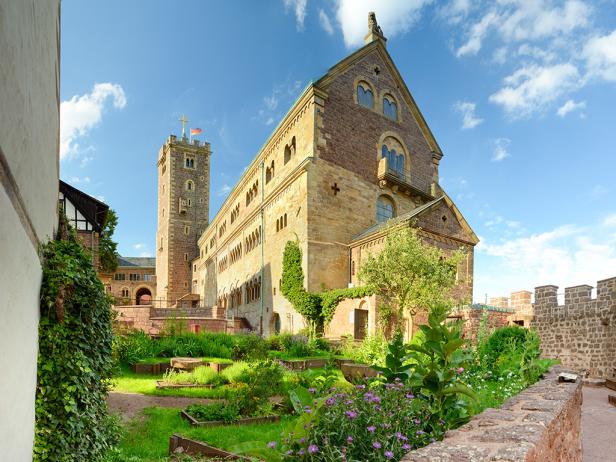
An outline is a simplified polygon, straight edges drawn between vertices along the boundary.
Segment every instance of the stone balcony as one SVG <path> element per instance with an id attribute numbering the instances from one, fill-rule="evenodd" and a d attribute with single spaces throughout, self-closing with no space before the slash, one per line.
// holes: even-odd
<path id="1" fill-rule="evenodd" d="M 430 193 L 430 185 L 423 181 L 410 170 L 396 170 L 389 165 L 388 160 L 386 157 L 379 160 L 377 176 L 380 188 L 390 187 L 394 193 L 400 192 L 412 196 L 417 196 L 429 200 L 434 199 Z"/>

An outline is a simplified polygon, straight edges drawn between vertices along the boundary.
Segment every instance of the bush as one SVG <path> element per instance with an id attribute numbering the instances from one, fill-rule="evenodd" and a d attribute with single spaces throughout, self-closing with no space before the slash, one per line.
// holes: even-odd
<path id="1" fill-rule="evenodd" d="M 301 415 L 292 433 L 288 435 L 281 444 L 270 443 L 270 447 L 276 446 L 284 460 L 317 461 L 354 460 L 366 460 L 375 461 L 398 460 L 411 449 L 427 445 L 431 440 L 431 435 L 427 433 L 426 421 L 429 416 L 429 412 L 423 401 L 413 397 L 411 389 L 400 382 L 394 382 L 371 390 L 364 385 L 355 386 L 349 393 L 335 393 L 327 397 L 315 401 L 308 396 L 308 399 L 299 399 L 299 393 L 294 401 L 294 406 Z"/>
<path id="2" fill-rule="evenodd" d="M 210 404 L 196 404 L 188 406 L 185 411 L 193 417 L 200 421 L 223 421 L 226 423 L 232 423 L 240 419 L 240 414 L 239 409 L 234 404 L 218 403 L 214 403 Z"/>
<path id="3" fill-rule="evenodd" d="M 189 372 L 183 371 L 169 371 L 165 373 L 164 378 L 165 381 L 175 384 L 181 384 L 218 385 L 222 384 L 227 381 L 208 366 L 200 366 Z"/>
<path id="4" fill-rule="evenodd" d="M 358 344 L 351 338 L 347 338 L 340 348 L 340 354 L 346 358 L 352 359 L 360 363 L 369 364 L 384 365 L 385 359 L 387 352 L 388 344 L 385 338 L 381 333 L 376 335 L 367 337 Z"/>
<path id="5" fill-rule="evenodd" d="M 230 383 L 238 383 L 239 379 L 241 378 L 243 373 L 248 370 L 249 366 L 246 362 L 240 361 L 234 363 L 230 366 L 222 370 L 220 374 L 224 379 Z"/>
<path id="6" fill-rule="evenodd" d="M 256 413 L 260 407 L 264 406 L 269 402 L 269 398 L 282 391 L 282 383 L 284 371 L 281 365 L 277 362 L 268 359 L 259 361 L 253 364 L 237 377 L 230 401 L 236 404 L 243 415 L 252 415 Z"/>
<path id="7" fill-rule="evenodd" d="M 514 351 L 517 347 L 526 343 L 529 338 L 530 332 L 529 330 L 518 326 L 509 326 L 497 329 L 492 333 L 485 343 L 485 344 L 480 347 L 482 356 L 484 356 L 489 365 L 493 365 L 504 353 Z"/>
<path id="8" fill-rule="evenodd" d="M 117 422 L 108 415 L 106 398 L 113 369 L 112 344 L 112 318 L 111 303 L 92 265 L 90 256 L 86 254 L 72 231 L 69 231 L 67 240 L 52 241 L 40 248 L 43 261 L 43 279 L 41 287 L 36 399 L 35 404 L 35 436 L 32 460 L 66 462 L 78 460 L 100 462 L 119 439 Z M 65 229 L 65 221 L 61 219 L 60 228 Z M 128 355 L 128 349 L 124 348 L 124 355 Z"/>
<path id="9" fill-rule="evenodd" d="M 267 357 L 268 347 L 268 343 L 261 337 L 255 334 L 243 334 L 235 336 L 235 342 L 232 348 L 232 359 L 237 360 L 261 359 Z"/>

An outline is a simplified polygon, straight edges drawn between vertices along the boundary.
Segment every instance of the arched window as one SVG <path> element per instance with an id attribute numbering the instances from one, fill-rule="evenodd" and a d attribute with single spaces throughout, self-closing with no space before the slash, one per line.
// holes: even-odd
<path id="1" fill-rule="evenodd" d="M 194 184 L 192 180 L 187 180 L 185 184 L 185 189 L 188 191 L 192 191 L 194 188 Z"/>
<path id="2" fill-rule="evenodd" d="M 387 117 L 397 122 L 398 117 L 397 112 L 397 105 L 395 101 L 392 96 L 386 95 L 383 99 L 383 114 Z"/>
<path id="3" fill-rule="evenodd" d="M 368 85 L 364 82 L 360 82 L 357 86 L 357 100 L 360 105 L 373 109 L 374 105 L 374 96 L 372 91 Z"/>
<path id="4" fill-rule="evenodd" d="M 388 173 L 392 173 L 402 177 L 404 176 L 405 168 L 405 156 L 403 152 L 396 151 L 395 145 L 398 149 L 402 149 L 400 145 L 391 138 L 387 138 L 388 143 L 383 143 L 381 150 L 381 158 L 387 158 L 387 165 Z"/>
<path id="5" fill-rule="evenodd" d="M 395 210 L 393 201 L 389 197 L 385 196 L 379 196 L 377 200 L 377 207 L 376 214 L 377 222 L 381 223 L 395 217 Z"/>

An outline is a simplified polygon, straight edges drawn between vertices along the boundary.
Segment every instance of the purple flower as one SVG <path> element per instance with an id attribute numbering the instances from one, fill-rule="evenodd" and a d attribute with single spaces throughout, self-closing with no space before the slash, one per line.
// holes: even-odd
<path id="1" fill-rule="evenodd" d="M 308 451 L 310 454 L 314 454 L 318 452 L 319 450 L 318 446 L 313 444 L 312 444 L 308 446 Z"/>
<path id="2" fill-rule="evenodd" d="M 300 444 L 304 444 L 305 442 L 305 438 L 300 438 L 299 441 Z"/>
<path id="3" fill-rule="evenodd" d="M 446 422 L 444 421 L 446 420 L 440 419 L 439 422 L 441 425 L 445 425 Z"/>
<path id="4" fill-rule="evenodd" d="M 346 411 L 345 414 L 349 419 L 355 419 L 357 417 L 357 413 L 354 411 Z"/>
<path id="5" fill-rule="evenodd" d="M 312 414 L 310 413 L 312 412 L 310 406 L 304 406 L 304 412 L 308 414 Z"/>
<path id="6" fill-rule="evenodd" d="M 421 420 L 419 419 L 415 419 L 414 422 L 417 426 L 418 425 L 421 423 Z"/>
<path id="7" fill-rule="evenodd" d="M 422 430 L 419 430 L 415 433 L 418 435 L 422 435 L 426 433 Z"/>
<path id="8" fill-rule="evenodd" d="M 385 451 L 384 454 L 387 459 L 392 459 L 394 455 L 395 454 L 391 451 Z"/>
<path id="9" fill-rule="evenodd" d="M 293 454 L 293 450 L 292 449 L 288 449 L 290 450 L 286 451 L 286 455 L 291 455 Z"/>
<path id="10" fill-rule="evenodd" d="M 353 401 L 352 400 L 349 400 L 345 401 L 346 406 L 347 405 L 349 405 L 353 404 Z"/>
<path id="11" fill-rule="evenodd" d="M 381 398 L 377 396 L 375 396 L 372 398 L 372 402 L 375 403 L 381 403 Z"/>
<path id="12" fill-rule="evenodd" d="M 380 442 L 376 441 L 372 443 L 373 448 L 378 449 L 380 449 L 382 447 Z"/>
<path id="13" fill-rule="evenodd" d="M 326 400 L 326 405 L 331 406 L 335 403 L 335 398 L 331 397 Z"/>
<path id="14" fill-rule="evenodd" d="M 414 399 L 414 395 L 412 394 L 406 394 L 406 398 L 409 399 Z"/>
<path id="15" fill-rule="evenodd" d="M 408 444 L 404 444 L 403 446 L 402 444 L 402 449 L 405 450 L 410 450 L 411 448 L 412 447 Z"/>
<path id="16" fill-rule="evenodd" d="M 316 393 L 317 389 L 316 391 L 316 388 L 312 388 L 312 387 L 308 389 L 308 392 L 312 394 Z"/>
<path id="17" fill-rule="evenodd" d="M 348 443 L 352 443 L 353 442 L 353 438 L 352 436 L 348 436 L 346 440 L 347 440 Z"/>
<path id="18" fill-rule="evenodd" d="M 460 374 L 463 372 L 464 372 L 464 368 L 462 367 L 461 367 L 457 369 L 457 373 Z"/>
<path id="19" fill-rule="evenodd" d="M 300 449 L 298 452 L 298 455 L 302 456 L 302 455 L 306 454 L 305 453 L 304 449 Z"/>
<path id="20" fill-rule="evenodd" d="M 267 445 L 269 448 L 274 449 L 276 447 L 277 443 L 276 441 L 270 441 Z"/>
<path id="21" fill-rule="evenodd" d="M 376 429 L 376 427 L 374 426 L 368 426 L 367 428 L 368 432 L 373 433 Z"/>
<path id="22" fill-rule="evenodd" d="M 363 384 L 359 384 L 361 385 L 357 385 L 358 390 L 359 389 L 363 389 L 362 390 L 366 388 L 367 387 Z"/>

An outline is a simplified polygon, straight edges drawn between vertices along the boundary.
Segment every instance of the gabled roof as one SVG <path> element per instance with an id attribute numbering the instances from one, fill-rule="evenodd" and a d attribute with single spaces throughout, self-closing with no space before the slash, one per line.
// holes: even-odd
<path id="1" fill-rule="evenodd" d="M 412 95 L 389 53 L 381 40 L 375 40 L 365 45 L 345 58 L 329 69 L 327 73 L 316 81 L 314 85 L 318 87 L 326 86 L 333 79 L 344 72 L 351 66 L 368 54 L 375 51 L 380 55 L 398 86 L 400 91 L 416 121 L 430 149 L 440 157 L 443 155 L 440 147 L 423 116 Z"/>
<path id="2" fill-rule="evenodd" d="M 118 267 L 142 267 L 146 268 L 155 267 L 156 261 L 156 257 L 126 257 L 118 256 Z"/>
<path id="3" fill-rule="evenodd" d="M 353 237 L 352 241 L 359 241 L 370 236 L 384 231 L 388 228 L 399 226 L 409 222 L 413 219 L 432 209 L 439 203 L 444 202 L 456 217 L 461 227 L 469 234 L 471 244 L 475 245 L 480 241 L 465 219 L 457 207 L 445 192 L 440 197 L 418 207 L 409 212 L 384 222 L 378 223 L 368 228 L 361 233 Z"/>
<path id="4" fill-rule="evenodd" d="M 59 190 L 88 221 L 96 232 L 101 232 L 109 207 L 108 205 L 59 179 Z"/>

